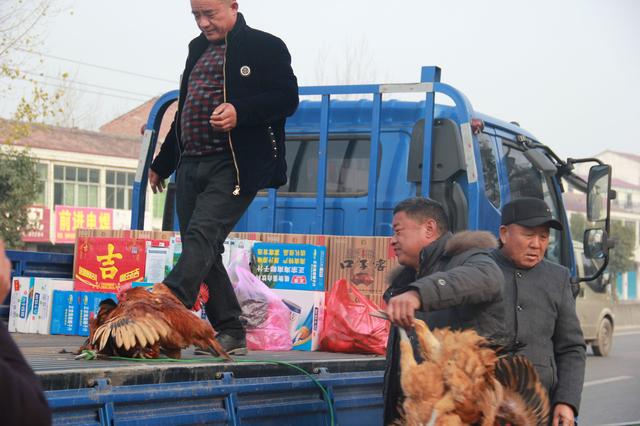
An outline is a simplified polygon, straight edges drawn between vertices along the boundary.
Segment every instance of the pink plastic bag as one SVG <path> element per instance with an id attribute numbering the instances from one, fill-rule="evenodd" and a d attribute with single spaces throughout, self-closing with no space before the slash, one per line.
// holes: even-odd
<path id="1" fill-rule="evenodd" d="M 292 340 L 289 333 L 290 325 L 290 310 L 274 292 L 250 272 L 249 265 L 249 257 L 247 253 L 243 253 L 232 262 L 229 275 L 242 310 L 241 320 L 245 321 L 247 345 L 248 350 L 292 350 Z"/>

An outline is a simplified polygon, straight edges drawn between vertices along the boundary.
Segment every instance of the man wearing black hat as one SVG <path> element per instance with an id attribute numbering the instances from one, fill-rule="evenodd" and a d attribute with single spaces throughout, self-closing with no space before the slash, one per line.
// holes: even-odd
<path id="1" fill-rule="evenodd" d="M 578 414 L 583 384 L 586 358 L 584 339 L 576 312 L 575 301 L 571 290 L 569 269 L 544 259 L 549 242 L 550 228 L 563 230 L 562 224 L 554 219 L 547 204 L 541 199 L 524 197 L 513 200 L 503 207 L 500 231 L 500 247 L 491 254 L 505 276 L 504 294 L 506 327 L 514 343 L 522 343 L 526 346 L 520 352 L 533 362 L 542 382 L 547 389 L 553 409 L 553 425 L 571 425 Z"/>

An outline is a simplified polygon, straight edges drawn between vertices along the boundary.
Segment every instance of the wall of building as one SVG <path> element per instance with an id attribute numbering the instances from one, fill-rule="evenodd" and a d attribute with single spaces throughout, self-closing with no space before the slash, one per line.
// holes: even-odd
<path id="1" fill-rule="evenodd" d="M 126 229 L 130 228 L 132 185 L 138 164 L 138 159 L 118 157 L 113 155 L 97 155 L 38 148 L 30 148 L 31 154 L 39 163 L 43 191 L 36 205 L 49 209 L 49 241 L 32 241 L 27 244 L 27 250 L 69 251 L 70 247 L 53 247 L 61 244 L 56 239 L 56 206 L 85 207 L 111 210 L 112 218 L 111 227 L 115 229 Z M 145 229 L 161 229 L 161 224 L 163 199 L 159 200 L 154 199 L 154 194 L 148 189 L 146 196 Z M 80 181 L 80 170 L 84 171 L 91 171 L 95 178 L 94 182 Z M 83 196 L 86 187 L 91 187 L 93 196 Z M 73 190 L 73 197 L 68 196 L 68 190 Z M 64 176 L 67 171 L 76 176 Z M 67 196 L 60 197 L 61 192 Z M 63 174 L 62 180 L 60 174 L 61 170 Z"/>

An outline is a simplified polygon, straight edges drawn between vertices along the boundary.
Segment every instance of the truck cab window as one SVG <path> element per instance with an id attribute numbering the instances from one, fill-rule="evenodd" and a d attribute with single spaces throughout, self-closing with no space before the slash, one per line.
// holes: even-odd
<path id="1" fill-rule="evenodd" d="M 551 210 L 552 216 L 562 222 L 558 207 L 557 196 L 553 183 L 550 178 L 546 177 L 534 167 L 524 155 L 523 151 L 516 147 L 511 141 L 503 140 L 503 154 L 502 161 L 506 168 L 508 179 L 511 199 L 523 197 L 533 197 L 543 199 L 547 204 Z M 563 248 L 561 231 L 550 228 L 549 245 L 546 254 L 547 259 L 562 265 L 562 256 Z"/>
<path id="2" fill-rule="evenodd" d="M 357 196 L 366 195 L 368 190 L 369 161 L 370 157 L 370 140 L 368 136 L 347 138 L 330 139 L 328 143 L 326 191 L 327 196 Z M 288 182 L 278 190 L 279 195 L 315 195 L 317 190 L 318 154 L 319 141 L 317 136 L 310 138 L 287 138 L 286 145 L 286 154 Z"/>
<path id="3" fill-rule="evenodd" d="M 495 153 L 493 141 L 489 135 L 482 133 L 477 136 L 482 163 L 485 193 L 488 199 L 495 208 L 500 208 L 500 190 L 496 162 L 497 155 Z"/>

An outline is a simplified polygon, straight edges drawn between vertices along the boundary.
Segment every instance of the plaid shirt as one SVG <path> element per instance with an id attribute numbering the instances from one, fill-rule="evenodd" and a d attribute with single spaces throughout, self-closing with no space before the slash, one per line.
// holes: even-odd
<path id="1" fill-rule="evenodd" d="M 224 76 L 223 72 L 225 51 L 226 45 L 210 43 L 208 47 L 199 59 L 189 77 L 187 93 L 181 115 L 181 132 L 184 149 L 183 156 L 204 156 L 229 151 L 228 137 L 226 132 L 217 132 L 213 130 L 209 122 L 213 110 L 224 101 Z"/>

